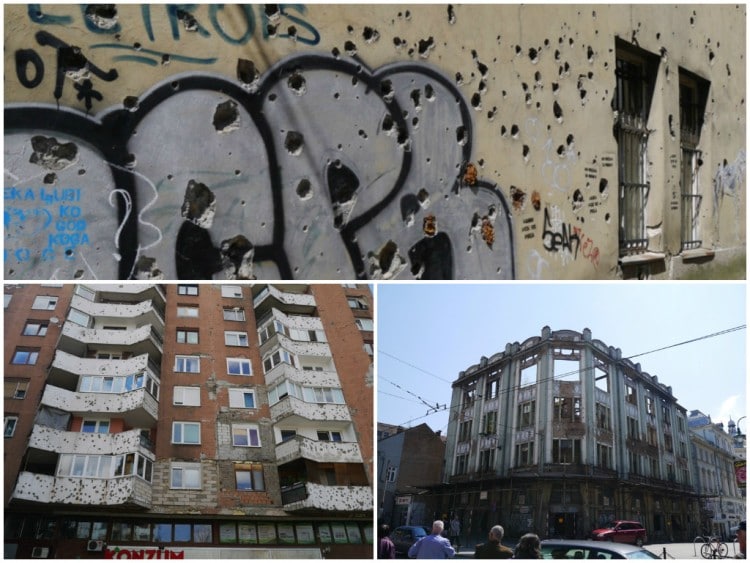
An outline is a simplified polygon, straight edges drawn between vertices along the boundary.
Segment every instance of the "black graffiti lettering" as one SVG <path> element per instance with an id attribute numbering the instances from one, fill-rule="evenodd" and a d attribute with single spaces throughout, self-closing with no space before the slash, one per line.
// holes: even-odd
<path id="1" fill-rule="evenodd" d="M 562 224 L 559 232 L 553 232 L 548 210 L 545 208 L 544 217 L 543 244 L 545 249 L 552 252 L 556 252 L 561 248 L 570 252 L 576 259 L 580 243 L 580 237 L 577 231 L 568 224 Z"/>
<path id="2" fill-rule="evenodd" d="M 16 63 L 16 74 L 21 84 L 28 89 L 34 88 L 40 84 L 44 77 L 44 65 L 40 56 L 33 49 L 23 49 L 17 51 L 15 55 Z M 33 77 L 29 77 L 29 66 L 33 67 L 34 71 Z"/>
<path id="3" fill-rule="evenodd" d="M 117 210 L 118 276 L 129 280 L 139 265 L 154 266 L 141 254 L 150 233 L 143 226 L 141 213 L 150 203 L 136 187 L 137 178 L 132 169 L 131 140 L 143 122 L 173 96 L 190 91 L 212 91 L 231 101 L 259 139 L 265 161 L 271 214 L 266 223 L 272 226 L 265 240 L 241 233 L 244 227 L 239 223 L 234 238 L 212 236 L 210 223 L 200 209 L 183 216 L 185 223 L 171 231 L 172 240 L 162 243 L 171 245 L 178 279 L 209 279 L 230 265 L 238 278 L 247 274 L 247 260 L 274 266 L 280 279 L 293 279 L 296 273 L 287 254 L 292 242 L 289 226 L 294 224 L 284 199 L 289 196 L 289 179 L 284 177 L 283 159 L 292 158 L 305 149 L 303 132 L 280 138 L 273 121 L 274 114 L 264 105 L 288 78 L 288 72 L 269 72 L 258 78 L 257 87 L 251 91 L 236 80 L 198 73 L 181 76 L 178 81 L 165 80 L 138 98 L 136 106 L 110 108 L 93 118 L 71 109 L 37 104 L 5 108 L 5 134 L 41 127 L 95 148 L 109 168 L 118 195 L 110 200 Z M 357 160 L 361 153 L 341 151 L 341 158 L 330 160 L 327 169 L 309 173 L 315 188 L 325 195 L 334 221 L 315 225 L 319 232 L 336 230 L 345 249 L 355 275 L 362 280 L 369 274 L 364 260 L 369 249 L 361 247 L 360 229 L 377 228 L 379 221 L 393 211 L 418 181 L 415 177 L 423 155 L 416 155 L 414 150 L 404 150 L 400 139 L 393 135 L 398 157 L 388 163 L 388 173 L 394 177 L 386 184 Z M 472 112 L 453 80 L 436 69 L 412 62 L 372 71 L 361 62 L 322 54 L 299 54 L 278 63 L 278 69 L 302 69 L 351 77 L 351 82 L 368 94 L 359 103 L 374 104 L 378 111 L 371 113 L 369 127 L 379 129 L 383 114 L 390 116 L 393 131 L 409 135 L 412 130 L 400 103 L 412 101 L 413 85 L 403 75 L 414 74 L 430 84 L 430 92 L 439 87 L 458 102 L 456 118 L 466 132 L 466 140 L 456 148 L 453 137 L 444 139 L 456 163 L 472 161 Z M 412 274 L 422 279 L 452 279 L 465 256 L 456 254 L 451 235 L 446 231 L 416 242 L 412 239 L 407 246 Z M 483 190 L 497 199 L 500 218 L 506 218 L 504 233 L 510 258 L 502 274 L 514 277 L 509 208 L 502 191 L 495 184 L 479 179 L 471 191 Z M 39 44 L 65 50 L 70 59 L 57 71 L 90 62 L 81 54 L 47 32 L 37 33 Z M 86 85 L 81 80 L 78 94 L 83 101 L 98 99 L 93 84 Z M 421 213 L 422 207 L 420 200 L 404 202 L 400 210 L 407 215 Z M 462 173 L 446 183 L 446 190 L 460 190 Z M 364 198 L 366 190 L 382 181 L 377 197 Z M 217 193 L 221 221 L 229 203 Z M 393 81 L 393 96 L 382 90 L 383 81 Z M 317 138 L 308 136 L 307 143 L 320 142 Z M 188 203 L 199 201 L 200 190 Z M 307 100 L 294 95 L 292 100 Z"/>
<path id="4" fill-rule="evenodd" d="M 64 80 L 67 72 L 86 70 L 95 76 L 108 82 L 113 81 L 117 78 L 118 74 L 116 70 L 112 69 L 106 72 L 95 65 L 88 60 L 78 47 L 71 46 L 49 33 L 44 31 L 39 31 L 36 35 L 36 39 L 39 45 L 54 47 L 57 51 L 57 62 L 56 79 L 54 93 L 55 100 L 59 100 L 62 96 Z M 87 99 L 88 104 L 92 97 L 97 98 L 99 94 L 89 86 L 89 93 Z"/>

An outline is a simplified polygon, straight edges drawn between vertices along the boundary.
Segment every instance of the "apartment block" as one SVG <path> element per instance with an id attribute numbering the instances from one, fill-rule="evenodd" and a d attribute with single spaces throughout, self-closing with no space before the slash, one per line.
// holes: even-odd
<path id="1" fill-rule="evenodd" d="M 699 500 L 695 490 L 686 410 L 676 400 L 671 389 L 613 347 L 593 338 L 591 331 L 553 330 L 544 326 L 541 335 L 506 345 L 505 349 L 465 369 L 454 382 L 446 447 L 444 484 L 432 488 L 435 514 L 458 514 L 465 533 L 478 541 L 501 513 L 506 533 L 513 538 L 531 529 L 547 537 L 585 538 L 594 529 L 616 518 L 641 521 L 653 541 L 690 541 L 700 529 Z"/>
<path id="2" fill-rule="evenodd" d="M 366 285 L 234 285 L 200 284 L 144 285 L 130 284 L 28 285 L 5 287 L 5 558 L 372 558 L 372 382 L 373 300 Z"/>

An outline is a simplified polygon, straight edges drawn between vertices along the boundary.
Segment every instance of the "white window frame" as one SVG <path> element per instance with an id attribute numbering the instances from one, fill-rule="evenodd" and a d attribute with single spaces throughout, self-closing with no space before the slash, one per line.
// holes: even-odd
<path id="1" fill-rule="evenodd" d="M 33 350 L 29 349 L 17 348 L 14 352 L 11 361 L 11 365 L 36 365 L 39 358 L 39 350 Z M 27 361 L 21 362 L 15 360 L 20 354 L 27 354 L 28 356 Z"/>
<path id="2" fill-rule="evenodd" d="M 24 336 L 46 336 L 48 330 L 49 322 L 45 321 L 27 320 L 24 326 L 22 334 Z M 35 328 L 34 333 L 30 330 Z"/>
<path id="3" fill-rule="evenodd" d="M 190 386 L 175 386 L 173 389 L 173 405 L 178 406 L 201 406 L 201 398 L 200 387 Z"/>
<path id="4" fill-rule="evenodd" d="M 308 403 L 321 404 L 345 404 L 342 388 L 326 387 L 311 387 L 305 386 L 303 389 L 303 400 Z"/>
<path id="5" fill-rule="evenodd" d="M 89 315 L 75 308 L 71 308 L 67 316 L 67 320 L 77 325 L 87 328 L 91 327 L 92 317 Z"/>
<path id="6" fill-rule="evenodd" d="M 13 296 L 12 294 L 4 294 L 4 308 L 8 308 Z"/>
<path id="7" fill-rule="evenodd" d="M 59 298 L 56 296 L 40 295 L 35 297 L 31 308 L 35 310 L 53 310 L 56 308 Z"/>
<path id="8" fill-rule="evenodd" d="M 358 318 L 355 320 L 355 324 L 359 330 L 364 331 L 374 331 L 374 322 L 372 319 Z"/>
<path id="9" fill-rule="evenodd" d="M 363 345 L 363 349 L 368 355 L 372 356 L 374 355 L 373 344 L 368 342 L 364 342 Z"/>
<path id="10" fill-rule="evenodd" d="M 242 290 L 241 286 L 237 285 L 221 285 L 221 293 L 222 297 L 227 298 L 242 298 Z"/>
<path id="11" fill-rule="evenodd" d="M 260 429 L 257 424 L 232 424 L 231 429 L 231 438 L 232 446 L 246 448 L 261 447 Z M 237 435 L 242 435 L 246 440 L 248 444 L 238 444 L 235 439 Z M 255 436 L 255 441 L 253 438 L 253 432 Z M 253 443 L 254 441 L 258 443 Z"/>
<path id="12" fill-rule="evenodd" d="M 281 364 L 286 363 L 294 367 L 296 364 L 294 355 L 282 348 L 278 348 L 268 353 L 263 359 L 264 374 L 267 374 Z M 270 367 L 266 366 L 266 362 L 270 362 Z M 278 358 L 274 357 L 278 354 Z"/>
<path id="13" fill-rule="evenodd" d="M 170 467 L 170 489 L 181 489 L 198 490 L 202 489 L 202 468 L 201 463 L 181 462 L 173 462 Z M 187 481 L 190 483 L 196 483 L 195 477 L 197 477 L 197 486 L 187 486 L 185 477 L 187 473 L 192 479 Z M 176 473 L 180 475 L 180 482 L 179 486 L 175 484 L 175 475 Z"/>
<path id="14" fill-rule="evenodd" d="M 201 445 L 201 426 L 200 422 L 188 421 L 173 421 L 172 428 L 171 443 L 177 445 Z M 185 442 L 185 427 L 195 427 L 196 425 L 198 429 L 198 438 L 197 442 Z M 175 441 L 175 433 L 178 426 L 180 429 L 180 441 Z"/>
<path id="15" fill-rule="evenodd" d="M 4 437 L 7 438 L 13 437 L 18 424 L 19 416 L 4 416 Z"/>
<path id="16" fill-rule="evenodd" d="M 183 305 L 178 305 L 176 311 L 177 317 L 190 318 L 199 318 L 199 306 Z"/>
<path id="17" fill-rule="evenodd" d="M 351 309 L 360 310 L 368 310 L 369 308 L 368 304 L 362 299 L 358 297 L 347 297 L 347 303 Z"/>
<path id="18" fill-rule="evenodd" d="M 317 441 L 336 442 L 343 442 L 343 434 L 339 431 L 317 430 Z M 321 435 L 326 435 L 326 438 L 321 438 Z"/>
<path id="19" fill-rule="evenodd" d="M 224 307 L 223 310 L 223 319 L 226 321 L 235 321 L 244 322 L 246 319 L 245 310 L 240 307 Z"/>
<path id="20" fill-rule="evenodd" d="M 109 433 L 110 427 L 110 421 L 107 419 L 83 419 L 81 422 L 80 433 L 84 433 L 103 434 Z M 84 426 L 88 423 L 93 423 L 94 427 L 93 431 L 89 432 L 84 429 Z"/>
<path id="21" fill-rule="evenodd" d="M 226 359 L 227 365 L 227 374 L 237 376 L 248 377 L 253 375 L 252 370 L 252 363 L 250 359 L 244 358 L 231 357 Z M 232 363 L 237 365 L 238 370 L 232 371 Z"/>
<path id="22" fill-rule="evenodd" d="M 248 388 L 233 388 L 229 390 L 229 408 L 246 409 L 256 409 L 258 406 L 255 391 Z M 245 399 L 247 395 L 252 396 L 252 406 L 246 406 Z"/>
<path id="23" fill-rule="evenodd" d="M 200 357 L 193 355 L 176 355 L 175 360 L 174 371 L 178 373 L 200 373 Z M 195 364 L 197 369 L 193 370 L 186 369 L 193 360 L 197 363 Z"/>
<path id="24" fill-rule="evenodd" d="M 249 347 L 249 342 L 248 333 L 245 331 L 224 331 L 224 336 L 225 346 Z"/>

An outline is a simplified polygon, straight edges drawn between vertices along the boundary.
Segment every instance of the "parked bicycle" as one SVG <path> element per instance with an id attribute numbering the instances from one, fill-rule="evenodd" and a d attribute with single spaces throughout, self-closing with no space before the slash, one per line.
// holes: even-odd
<path id="1" fill-rule="evenodd" d="M 728 545 L 716 536 L 704 537 L 704 542 L 701 547 L 701 554 L 703 558 L 710 559 L 722 559 L 728 557 Z"/>

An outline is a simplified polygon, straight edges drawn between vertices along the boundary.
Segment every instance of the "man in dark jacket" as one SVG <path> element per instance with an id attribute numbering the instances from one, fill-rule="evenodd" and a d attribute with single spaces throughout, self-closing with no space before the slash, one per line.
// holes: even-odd
<path id="1" fill-rule="evenodd" d="M 480 559 L 508 559 L 513 557 L 513 551 L 509 548 L 502 545 L 501 541 L 504 535 L 504 531 L 503 527 L 499 525 L 494 525 L 489 532 L 487 543 L 477 545 L 475 549 L 475 553 L 474 557 Z"/>

